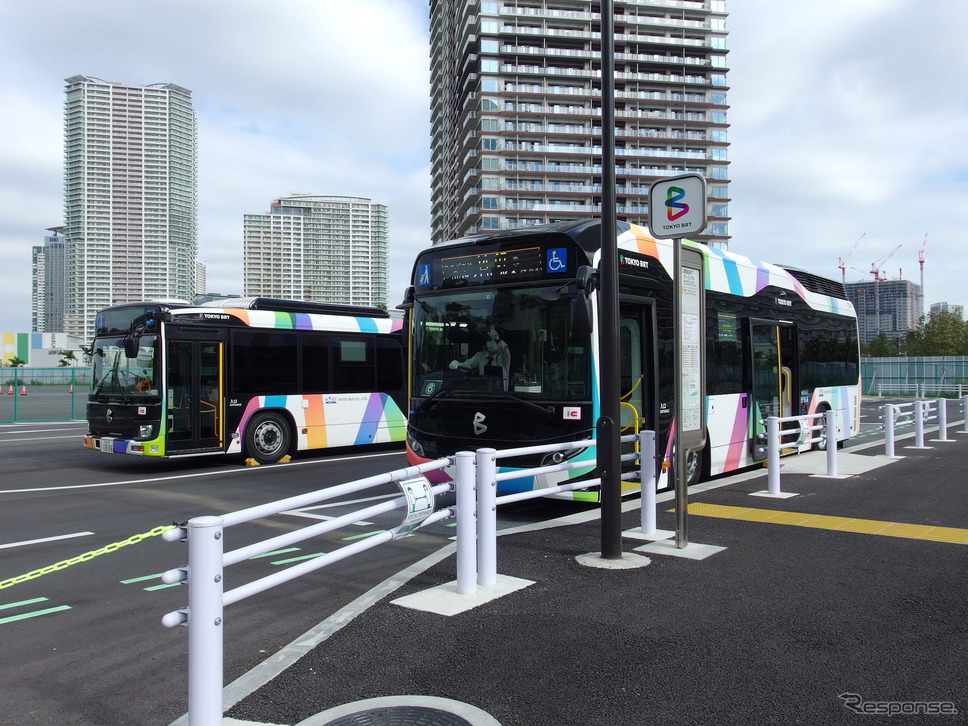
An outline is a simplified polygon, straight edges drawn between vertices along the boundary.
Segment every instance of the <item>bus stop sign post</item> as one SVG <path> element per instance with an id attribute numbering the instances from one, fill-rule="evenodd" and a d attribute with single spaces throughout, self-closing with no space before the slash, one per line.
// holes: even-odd
<path id="1" fill-rule="evenodd" d="M 703 231 L 707 223 L 705 179 L 701 175 L 689 174 L 653 182 L 649 191 L 649 224 L 652 237 L 673 239 L 674 256 L 673 315 L 675 330 L 675 395 L 674 462 L 676 501 L 676 547 L 681 550 L 688 545 L 688 527 L 687 514 L 688 500 L 686 466 L 688 451 L 702 448 L 705 444 L 704 349 L 704 310 L 703 257 L 698 251 L 682 248 L 682 237 Z"/>

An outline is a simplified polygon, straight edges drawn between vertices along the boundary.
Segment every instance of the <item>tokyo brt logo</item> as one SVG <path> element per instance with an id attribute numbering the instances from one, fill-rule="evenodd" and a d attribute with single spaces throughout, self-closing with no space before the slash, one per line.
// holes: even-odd
<path id="1" fill-rule="evenodd" d="M 681 201 L 685 196 L 685 192 L 682 188 L 674 186 L 670 186 L 667 191 L 667 198 L 665 202 L 667 217 L 668 221 L 674 221 L 678 219 L 689 212 L 689 205 Z"/>

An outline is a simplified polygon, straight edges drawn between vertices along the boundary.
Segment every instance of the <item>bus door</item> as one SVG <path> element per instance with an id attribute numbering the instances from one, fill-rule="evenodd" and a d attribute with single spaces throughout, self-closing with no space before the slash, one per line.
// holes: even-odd
<path id="1" fill-rule="evenodd" d="M 189 339 L 189 333 L 184 338 L 175 330 L 167 340 L 166 371 L 166 453 L 212 451 L 223 451 L 223 356 L 224 340 L 212 340 L 208 333 L 205 339 Z"/>
<path id="2" fill-rule="evenodd" d="M 793 361 L 794 327 L 791 323 L 750 319 L 750 359 L 752 366 L 752 404 L 750 408 L 750 441 L 752 457 L 756 462 L 767 459 L 766 420 L 770 416 L 785 417 L 796 415 L 793 381 Z M 795 427 L 796 423 L 783 424 L 782 428 Z"/>
<path id="3" fill-rule="evenodd" d="M 654 409 L 655 389 L 654 363 L 656 356 L 654 327 L 654 305 L 642 303 L 623 302 L 620 307 L 619 335 L 620 339 L 620 388 L 622 396 L 620 410 L 621 435 L 626 435 L 645 430 L 656 430 L 657 416 Z M 631 446 L 623 446 L 623 453 L 633 450 Z"/>

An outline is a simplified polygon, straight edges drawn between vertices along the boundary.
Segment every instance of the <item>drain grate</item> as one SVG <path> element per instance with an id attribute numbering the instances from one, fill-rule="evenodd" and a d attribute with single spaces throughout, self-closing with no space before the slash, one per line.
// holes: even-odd
<path id="1" fill-rule="evenodd" d="M 440 709 L 417 706 L 404 705 L 365 709 L 360 711 L 342 716 L 326 723 L 321 726 L 474 726 L 471 722 L 460 716 Z"/>

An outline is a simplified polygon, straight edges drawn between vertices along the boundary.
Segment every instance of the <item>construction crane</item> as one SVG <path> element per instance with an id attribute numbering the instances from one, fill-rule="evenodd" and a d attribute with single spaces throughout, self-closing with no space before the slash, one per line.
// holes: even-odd
<path id="1" fill-rule="evenodd" d="M 862 233 L 858 239 L 854 242 L 842 256 L 838 258 L 838 266 L 842 274 L 842 282 L 846 284 L 845 272 L 846 268 L 845 264 L 846 260 L 866 234 L 867 233 Z"/>
<path id="2" fill-rule="evenodd" d="M 924 299 L 924 270 L 925 252 L 928 234 L 926 232 L 922 242 L 922 246 L 918 255 L 918 259 L 920 270 L 920 284 L 922 300 Z"/>
<path id="3" fill-rule="evenodd" d="M 882 270 L 883 263 L 884 263 L 898 251 L 902 246 L 900 244 L 889 253 L 877 261 L 872 263 L 870 273 L 874 278 L 878 282 L 887 280 L 886 275 Z"/>

